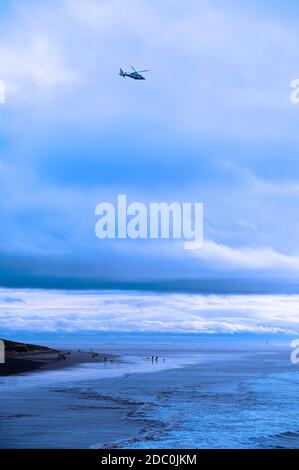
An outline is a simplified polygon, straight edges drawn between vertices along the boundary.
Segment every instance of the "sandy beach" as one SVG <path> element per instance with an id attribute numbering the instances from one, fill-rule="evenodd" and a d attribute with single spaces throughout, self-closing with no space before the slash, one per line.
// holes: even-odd
<path id="1" fill-rule="evenodd" d="M 4 340 L 6 347 L 6 360 L 5 364 L 0 364 L 0 376 L 8 376 L 31 372 L 38 370 L 57 370 L 75 366 L 81 364 L 88 363 L 111 362 L 118 360 L 120 356 L 108 354 L 102 354 L 91 349 L 90 351 L 66 349 L 67 350 L 54 349 L 43 346 L 22 343 L 18 343 Z"/>

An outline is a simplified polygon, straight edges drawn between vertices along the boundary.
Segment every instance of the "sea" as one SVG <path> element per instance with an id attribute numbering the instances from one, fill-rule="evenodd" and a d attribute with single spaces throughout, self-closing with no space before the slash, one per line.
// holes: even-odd
<path id="1" fill-rule="evenodd" d="M 94 448 L 174 449 L 179 448 L 213 449 L 218 448 L 299 448 L 299 405 L 298 401 L 299 367 L 291 362 L 289 339 L 275 336 L 237 335 L 152 334 L 108 333 L 93 337 L 93 350 L 116 354 L 120 358 L 110 363 L 84 364 L 63 370 L 38 372 L 0 379 L 0 448 Z M 57 341 L 61 347 L 64 340 L 66 346 L 87 347 L 88 341 L 70 335 Z"/>

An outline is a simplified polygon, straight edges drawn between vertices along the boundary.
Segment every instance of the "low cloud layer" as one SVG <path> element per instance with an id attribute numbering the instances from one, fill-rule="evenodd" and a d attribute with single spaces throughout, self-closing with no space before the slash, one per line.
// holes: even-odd
<path id="1" fill-rule="evenodd" d="M 274 295 L 228 296 L 213 295 L 209 296 L 176 294 L 154 294 L 118 292 L 80 292 L 12 290 L 1 289 L 0 294 L 0 328 L 2 336 L 9 336 L 12 332 L 31 333 L 70 333 L 83 334 L 87 332 L 155 332 L 198 333 L 214 334 L 219 333 L 245 333 L 267 334 L 283 333 L 293 335 L 299 334 L 299 296 Z"/>

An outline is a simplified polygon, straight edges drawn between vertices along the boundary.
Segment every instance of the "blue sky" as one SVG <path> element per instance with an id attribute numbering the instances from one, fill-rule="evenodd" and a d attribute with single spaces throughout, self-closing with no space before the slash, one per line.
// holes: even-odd
<path id="1" fill-rule="evenodd" d="M 0 108 L 0 240 L 1 282 L 40 277 L 121 279 L 211 277 L 297 277 L 299 268 L 298 234 L 299 181 L 298 138 L 299 108 L 290 103 L 290 81 L 299 77 L 298 49 L 299 37 L 297 23 L 299 6 L 295 1 L 245 2 L 154 0 L 52 0 L 7 0 L 0 4 L 0 78 L 6 81 L 7 103 Z M 126 193 L 131 201 L 201 201 L 205 208 L 205 244 L 201 251 L 187 253 L 178 242 L 99 241 L 94 234 L 96 204 L 102 201 L 115 201 L 118 193 Z M 119 66 L 126 69 L 131 65 L 151 70 L 145 83 L 123 80 L 118 75 Z"/>

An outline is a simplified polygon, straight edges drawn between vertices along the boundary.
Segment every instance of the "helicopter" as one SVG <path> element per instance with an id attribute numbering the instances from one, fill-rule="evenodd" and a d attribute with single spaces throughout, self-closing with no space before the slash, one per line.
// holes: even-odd
<path id="1" fill-rule="evenodd" d="M 118 74 L 124 78 L 129 77 L 127 78 L 131 78 L 135 80 L 145 80 L 145 77 L 142 76 L 141 73 L 149 72 L 149 70 L 136 71 L 134 67 L 132 65 L 131 67 L 133 71 L 134 72 L 129 73 L 125 72 L 120 68 L 120 73 Z"/>

